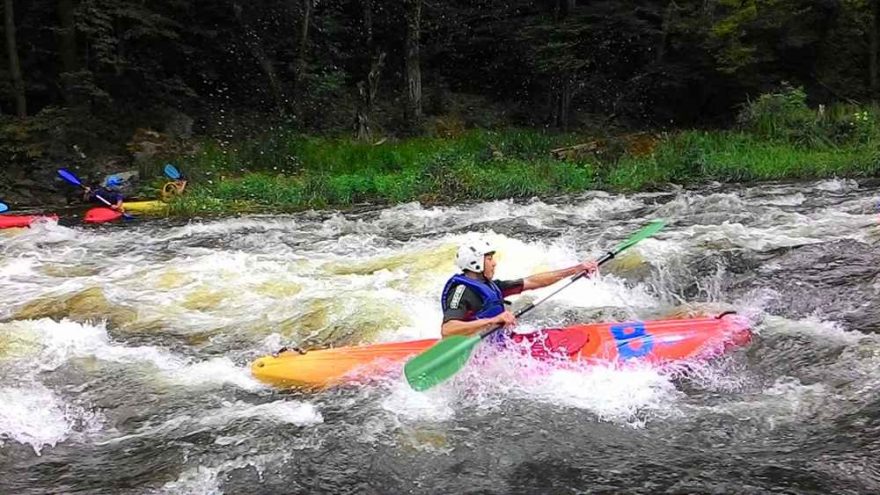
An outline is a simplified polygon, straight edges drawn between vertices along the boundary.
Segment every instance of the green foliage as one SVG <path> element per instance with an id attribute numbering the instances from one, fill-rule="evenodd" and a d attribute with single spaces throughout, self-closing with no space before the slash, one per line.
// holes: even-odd
<path id="1" fill-rule="evenodd" d="M 715 54 L 720 64 L 719 68 L 724 72 L 732 73 L 756 61 L 757 47 L 745 44 L 743 34 L 759 17 L 757 0 L 740 1 L 736 0 L 720 0 L 719 5 L 727 10 L 727 15 L 719 20 L 711 29 L 711 34 L 720 46 Z"/>
<path id="2" fill-rule="evenodd" d="M 817 114 L 807 106 L 806 94 L 801 87 L 797 88 L 784 84 L 780 91 L 761 95 L 756 100 L 747 102 L 743 107 L 737 118 L 740 125 L 749 132 L 759 137 L 770 139 L 777 139 L 804 144 L 818 144 L 816 140 L 821 140 L 819 135 L 816 131 L 818 121 Z"/>
<path id="3" fill-rule="evenodd" d="M 759 138 L 782 141 L 793 144 L 815 148 L 822 148 L 854 144 L 863 145 L 880 139 L 880 132 L 877 124 L 880 113 L 876 105 L 862 106 L 850 104 L 839 104 L 813 109 L 808 106 L 806 94 L 802 89 L 784 85 L 779 91 L 762 95 L 758 98 L 744 105 L 738 117 L 738 121 L 742 129 Z"/>
<path id="4" fill-rule="evenodd" d="M 880 127 L 878 123 L 880 119 L 880 108 L 875 104 L 865 106 L 850 104 L 837 104 L 831 106 L 823 113 L 819 122 L 822 130 L 832 142 L 840 144 L 850 144 L 866 145 L 880 140 Z"/>
<path id="5" fill-rule="evenodd" d="M 749 181 L 820 178 L 846 176 L 870 176 L 880 171 L 880 140 L 864 145 L 852 145 L 845 147 L 807 148 L 794 143 L 777 140 L 769 140 L 746 133 L 729 131 L 717 132 L 691 131 L 676 134 L 660 144 L 654 155 L 640 158 L 624 157 L 608 175 L 604 185 L 615 189 L 636 190 L 658 187 L 668 183 L 686 184 L 709 180 L 726 181 Z"/>
<path id="6" fill-rule="evenodd" d="M 69 160 L 70 152 L 74 145 L 82 149 L 97 146 L 99 142 L 109 137 L 114 137 L 112 129 L 108 129 L 107 123 L 87 113 L 75 108 L 46 107 L 36 115 L 25 119 L 20 119 L 9 116 L 0 116 L 0 159 L 8 165 L 15 164 L 23 166 L 29 164 L 51 160 Z"/>

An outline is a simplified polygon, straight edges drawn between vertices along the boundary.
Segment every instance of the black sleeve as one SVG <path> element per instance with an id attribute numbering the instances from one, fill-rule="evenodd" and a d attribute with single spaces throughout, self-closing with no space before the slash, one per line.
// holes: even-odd
<path id="1" fill-rule="evenodd" d="M 464 320 L 469 313 L 473 313 L 479 310 L 482 304 L 481 300 L 478 294 L 468 287 L 463 284 L 457 284 L 452 286 L 446 300 L 446 309 L 443 314 L 443 323 L 452 320 Z"/>
<path id="2" fill-rule="evenodd" d="M 506 297 L 519 294 L 523 291 L 524 287 L 524 279 L 515 279 L 517 280 L 503 281 L 495 281 L 496 284 L 502 292 L 504 298 Z"/>

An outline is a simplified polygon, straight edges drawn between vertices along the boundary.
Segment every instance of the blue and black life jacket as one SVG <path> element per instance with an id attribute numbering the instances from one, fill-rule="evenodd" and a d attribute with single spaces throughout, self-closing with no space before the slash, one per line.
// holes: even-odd
<path id="1" fill-rule="evenodd" d="M 441 297 L 441 305 L 444 312 L 448 309 L 447 300 L 451 290 L 455 285 L 462 284 L 478 293 L 482 301 L 482 308 L 474 314 L 469 316 L 465 321 L 472 321 L 477 319 L 494 317 L 501 313 L 505 310 L 502 290 L 492 281 L 471 279 L 463 274 L 456 274 L 448 280 L 443 290 Z"/>

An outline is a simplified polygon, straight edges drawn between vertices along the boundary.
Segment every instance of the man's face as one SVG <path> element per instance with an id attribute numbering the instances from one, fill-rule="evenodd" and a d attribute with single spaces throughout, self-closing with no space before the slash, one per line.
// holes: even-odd
<path id="1" fill-rule="evenodd" d="M 486 279 L 491 280 L 493 279 L 495 272 L 495 268 L 497 263 L 494 259 L 494 253 L 484 255 L 484 266 L 483 275 Z"/>

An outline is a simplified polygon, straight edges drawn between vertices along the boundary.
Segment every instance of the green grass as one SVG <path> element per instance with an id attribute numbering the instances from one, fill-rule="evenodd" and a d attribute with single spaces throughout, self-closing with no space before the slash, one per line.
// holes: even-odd
<path id="1" fill-rule="evenodd" d="M 632 191 L 659 186 L 666 183 L 686 184 L 703 181 L 742 182 L 771 180 L 871 176 L 880 172 L 880 142 L 821 148 L 810 148 L 782 141 L 761 139 L 742 132 L 721 131 L 707 132 L 688 131 L 680 133 L 662 142 L 651 156 L 641 158 L 623 157 L 615 164 L 603 184 L 611 189 Z"/>
<path id="2" fill-rule="evenodd" d="M 836 145 L 831 137 L 803 143 L 797 133 L 779 133 L 775 122 L 777 135 L 770 136 L 749 130 L 719 131 L 683 131 L 663 137 L 646 153 L 631 154 L 623 142 L 605 141 L 606 153 L 588 154 L 562 161 L 551 157 L 550 149 L 592 140 L 588 137 L 517 129 L 497 131 L 474 130 L 455 138 L 419 138 L 375 144 L 358 142 L 348 138 L 303 136 L 284 132 L 243 143 L 222 145 L 208 140 L 196 154 L 176 162 L 192 179 L 190 192 L 172 204 L 172 211 L 179 214 L 263 211 L 296 211 L 309 208 L 346 207 L 362 203 L 385 204 L 413 201 L 429 203 L 449 203 L 472 199 L 484 200 L 556 195 L 600 188 L 617 191 L 634 191 L 662 187 L 669 183 L 685 185 L 708 181 L 751 181 L 876 175 L 880 170 L 880 138 L 871 133 L 852 134 Z M 837 114 L 843 122 L 859 110 L 837 110 Z M 874 111 L 870 111 L 870 126 L 862 121 L 862 129 L 873 130 Z"/>

